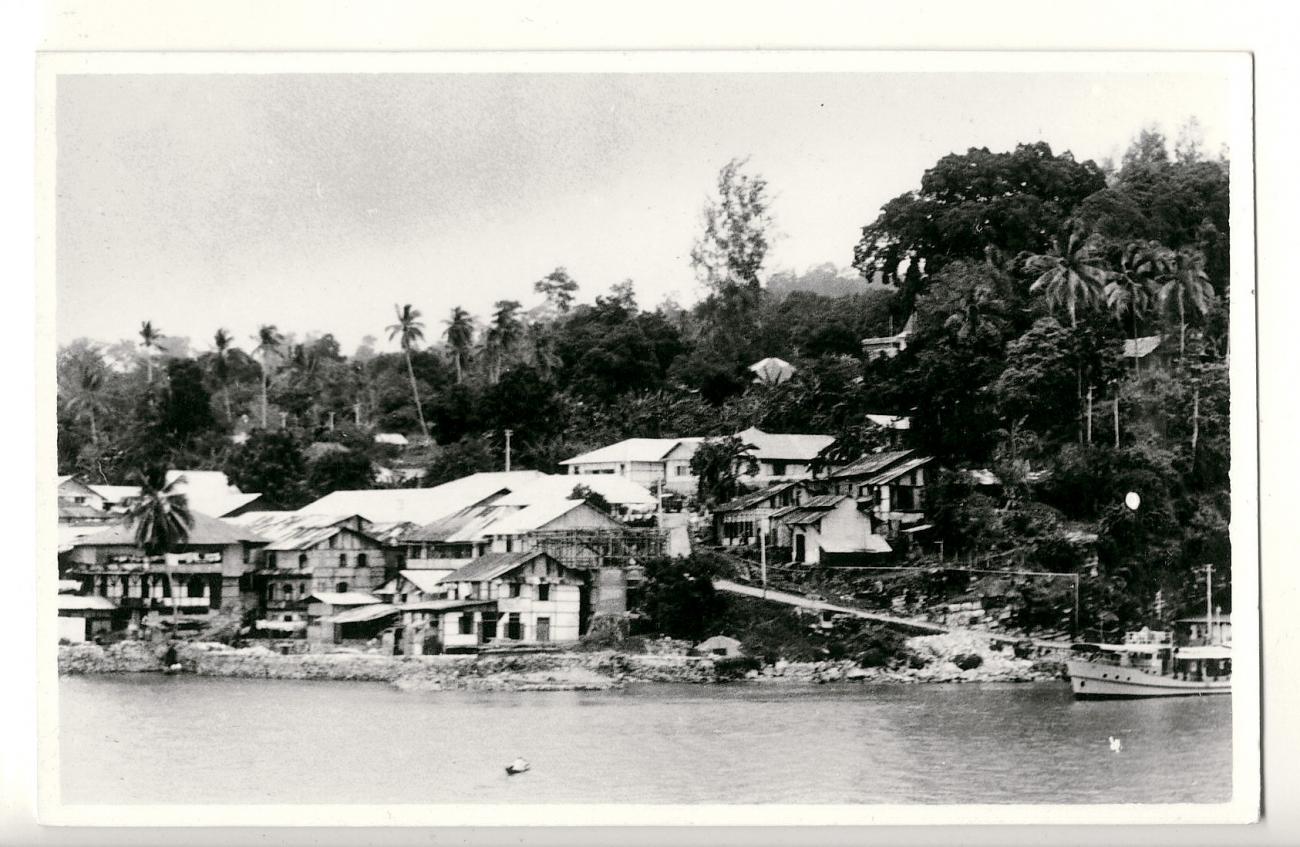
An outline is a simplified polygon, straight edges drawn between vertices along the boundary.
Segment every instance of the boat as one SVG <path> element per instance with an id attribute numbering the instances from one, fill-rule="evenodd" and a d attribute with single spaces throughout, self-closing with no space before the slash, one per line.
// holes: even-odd
<path id="1" fill-rule="evenodd" d="M 1074 696 L 1078 699 L 1117 699 L 1231 694 L 1231 647 L 1223 644 L 1176 646 L 1169 642 L 1136 643 L 1127 641 L 1123 644 L 1076 644 L 1073 649 L 1076 657 L 1067 660 L 1067 668 Z"/>

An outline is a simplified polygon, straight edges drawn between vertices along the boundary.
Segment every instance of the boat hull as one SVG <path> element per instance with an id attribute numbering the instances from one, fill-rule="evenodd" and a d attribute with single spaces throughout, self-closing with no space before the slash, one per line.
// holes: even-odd
<path id="1" fill-rule="evenodd" d="M 1137 669 L 1098 664 L 1085 661 L 1074 660 L 1066 662 L 1074 696 L 1078 699 L 1128 699 L 1231 694 L 1231 679 L 1189 680 L 1143 672 Z"/>

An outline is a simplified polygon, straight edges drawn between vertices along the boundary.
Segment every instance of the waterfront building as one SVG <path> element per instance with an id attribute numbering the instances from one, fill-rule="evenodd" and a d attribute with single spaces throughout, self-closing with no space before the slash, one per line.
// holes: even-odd
<path id="1" fill-rule="evenodd" d="M 828 474 L 827 479 L 832 492 L 849 496 L 868 506 L 878 534 L 890 536 L 923 523 L 925 519 L 927 473 L 933 462 L 932 457 L 918 455 L 912 450 L 895 450 L 869 454 Z"/>
<path id="2" fill-rule="evenodd" d="M 875 533 L 871 515 L 865 507 L 844 494 L 808 496 L 802 503 L 775 510 L 769 518 L 775 547 L 789 549 L 789 562 L 811 564 L 854 564 L 872 555 L 892 553 L 892 549 L 885 539 Z"/>
<path id="3" fill-rule="evenodd" d="M 549 553 L 535 550 L 489 553 L 442 579 L 446 589 L 445 599 L 452 601 L 478 601 L 474 607 L 457 610 L 441 608 L 435 610 L 439 620 L 439 638 L 445 647 L 475 646 L 498 639 L 513 642 L 549 643 L 577 640 L 580 634 L 587 575 L 579 570 L 567 567 Z"/>
<path id="4" fill-rule="evenodd" d="M 147 556 L 135 543 L 134 533 L 124 520 L 75 541 L 63 560 L 64 576 L 81 581 L 84 594 L 106 597 L 135 620 L 151 612 L 172 613 L 175 606 L 186 616 L 202 616 L 229 603 L 255 604 L 257 598 L 251 582 L 255 551 L 267 541 L 246 528 L 193 511 L 193 523 L 186 541 L 162 556 Z"/>
<path id="5" fill-rule="evenodd" d="M 60 641 L 67 641 L 71 643 L 80 643 L 111 632 L 119 611 L 117 604 L 106 597 L 90 595 L 85 596 L 71 593 L 59 593 L 57 602 L 58 616 L 58 636 Z"/>

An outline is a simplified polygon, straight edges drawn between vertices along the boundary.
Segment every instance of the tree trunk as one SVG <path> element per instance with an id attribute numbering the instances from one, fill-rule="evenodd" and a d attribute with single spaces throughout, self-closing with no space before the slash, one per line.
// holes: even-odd
<path id="1" fill-rule="evenodd" d="M 233 415 L 230 398 L 229 390 L 229 386 L 223 386 L 223 393 L 224 405 L 228 422 L 233 424 Z"/>
<path id="2" fill-rule="evenodd" d="M 1185 309 L 1183 295 L 1180 288 L 1178 300 L 1180 323 L 1180 345 L 1179 364 L 1182 365 L 1184 360 L 1185 352 L 1186 323 L 1185 314 Z"/>
<path id="3" fill-rule="evenodd" d="M 457 384 L 461 384 L 463 379 L 462 368 L 462 356 L 460 351 L 456 349 L 454 355 L 457 377 Z"/>
<path id="4" fill-rule="evenodd" d="M 266 429 L 268 422 L 268 380 L 266 372 L 264 367 L 262 377 L 262 405 L 261 424 L 263 429 Z"/>
<path id="5" fill-rule="evenodd" d="M 93 444 L 98 445 L 98 439 L 95 413 L 93 406 L 88 409 L 89 411 L 90 425 Z"/>
<path id="6" fill-rule="evenodd" d="M 1199 384 L 1194 384 L 1192 419 L 1191 448 L 1191 457 L 1194 468 L 1195 462 L 1199 430 Z"/>
<path id="7" fill-rule="evenodd" d="M 1087 409 L 1086 432 L 1086 442 L 1089 446 L 1091 443 L 1093 416 L 1093 386 L 1090 385 L 1087 392 Z"/>
<path id="8" fill-rule="evenodd" d="M 1136 309 L 1132 309 L 1132 323 L 1134 346 L 1134 362 L 1135 376 L 1140 379 L 1140 357 L 1138 349 L 1138 341 L 1137 316 Z"/>
<path id="9" fill-rule="evenodd" d="M 1117 382 L 1116 387 L 1116 391 L 1114 399 L 1114 416 L 1113 420 L 1114 426 L 1114 444 L 1115 448 L 1119 448 L 1120 444 L 1120 394 Z"/>
<path id="10" fill-rule="evenodd" d="M 414 374 L 409 351 L 405 351 L 405 356 L 417 414 L 422 432 L 426 439 L 429 437 L 429 431 L 423 413 L 418 392 L 418 388 Z"/>

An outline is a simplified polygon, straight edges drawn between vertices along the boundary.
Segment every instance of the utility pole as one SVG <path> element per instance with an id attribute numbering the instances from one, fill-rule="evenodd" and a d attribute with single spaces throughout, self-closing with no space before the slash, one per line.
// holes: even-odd
<path id="1" fill-rule="evenodd" d="M 1113 421 L 1114 427 L 1114 444 L 1115 448 L 1119 448 L 1120 444 L 1120 396 L 1119 383 L 1117 382 L 1115 388 Z"/>
<path id="2" fill-rule="evenodd" d="M 1213 566 L 1210 562 L 1205 565 L 1206 571 L 1206 645 L 1210 643 L 1211 630 L 1213 618 L 1212 591 L 1212 582 Z"/>
<path id="3" fill-rule="evenodd" d="M 1093 386 L 1089 385 L 1087 393 L 1087 410 L 1086 433 L 1086 443 L 1090 445 L 1092 440 L 1093 406 Z"/>
<path id="4" fill-rule="evenodd" d="M 763 518 L 759 524 L 760 555 L 761 571 L 761 577 L 763 589 L 763 598 L 766 599 L 767 595 L 767 566 L 766 539 L 767 519 Z"/>
<path id="5" fill-rule="evenodd" d="M 510 473 L 511 467 L 511 438 L 513 433 L 513 429 L 504 429 L 505 443 L 505 471 Z"/>
<path id="6" fill-rule="evenodd" d="M 335 413 L 332 409 L 329 413 L 329 423 L 328 425 L 329 431 L 333 432 L 335 429 Z"/>
<path id="7" fill-rule="evenodd" d="M 1197 379 L 1194 383 L 1192 418 L 1191 449 L 1193 462 L 1195 461 L 1195 457 L 1198 439 L 1199 421 L 1199 382 Z"/>

